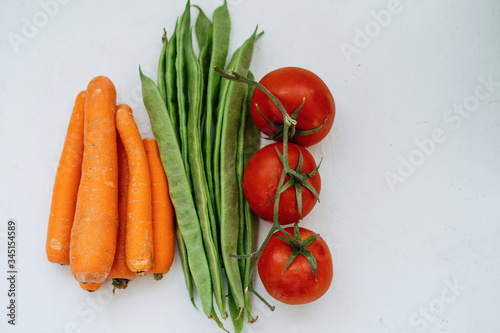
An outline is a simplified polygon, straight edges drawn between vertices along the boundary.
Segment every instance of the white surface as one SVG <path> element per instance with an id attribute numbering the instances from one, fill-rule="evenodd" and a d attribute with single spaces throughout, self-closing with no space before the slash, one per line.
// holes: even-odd
<path id="1" fill-rule="evenodd" d="M 348 61 L 341 51 L 342 42 L 354 45 L 356 27 L 377 29 L 370 12 L 389 8 L 392 1 L 296 1 L 228 0 L 232 20 L 231 51 L 250 35 L 256 24 L 266 32 L 256 46 L 252 68 L 258 79 L 274 68 L 290 65 L 305 67 L 319 74 L 331 89 L 337 104 L 337 118 L 328 139 L 310 149 L 317 160 L 323 156 L 321 201 L 302 225 L 322 234 L 332 250 L 335 272 L 332 288 L 319 302 L 304 306 L 278 305 L 272 314 L 255 299 L 254 313 L 260 316 L 255 324 L 246 326 L 246 332 L 334 332 L 338 333 L 499 332 L 500 288 L 500 169 L 500 87 L 498 83 L 466 118 L 447 112 L 456 104 L 471 102 L 481 77 L 500 82 L 500 3 L 496 0 L 470 1 L 402 1 L 388 22 Z M 140 95 L 139 63 L 148 75 L 155 77 L 163 27 L 171 32 L 185 1 L 91 1 L 67 1 L 34 33 L 23 35 L 22 28 L 35 17 L 45 22 L 39 1 L 5 1 L 0 12 L 0 301 L 0 332 L 220 332 L 215 325 L 189 304 L 178 256 L 170 273 L 159 283 L 145 277 L 132 282 L 128 290 L 111 295 L 109 286 L 92 295 L 81 291 L 67 268 L 47 263 L 44 248 L 47 219 L 54 176 L 75 96 L 96 74 L 111 77 L 118 91 L 118 101 L 131 104 L 144 136 L 152 135 Z M 7 326 L 6 223 L 10 217 L 18 222 L 18 298 L 17 327 Z M 392 190 L 385 178 L 388 171 L 397 174 L 402 159 L 414 159 L 421 164 Z M 442 140 L 426 155 L 419 153 L 417 143 L 432 137 L 435 130 Z M 220 0 L 193 1 L 211 15 Z M 26 39 L 16 50 L 8 38 L 14 33 Z M 258 290 L 267 295 L 259 281 Z M 262 237 L 269 225 L 261 227 Z"/>

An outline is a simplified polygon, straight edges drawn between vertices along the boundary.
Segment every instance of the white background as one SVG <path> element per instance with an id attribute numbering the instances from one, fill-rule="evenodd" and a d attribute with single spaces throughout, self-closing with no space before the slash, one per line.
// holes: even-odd
<path id="1" fill-rule="evenodd" d="M 362 1 L 300 1 L 228 0 L 232 20 L 231 53 L 251 34 L 257 24 L 265 33 L 256 45 L 252 69 L 257 78 L 276 68 L 291 65 L 307 68 L 320 75 L 333 92 L 338 112 L 330 136 L 310 149 L 317 161 L 323 156 L 321 202 L 301 224 L 321 234 L 332 250 L 335 273 L 330 291 L 317 302 L 302 306 L 289 306 L 273 302 L 277 309 L 271 313 L 255 299 L 254 309 L 259 321 L 246 327 L 244 332 L 322 332 L 353 333 L 476 332 L 500 332 L 500 220 L 500 1 L 401 0 L 394 14 L 379 25 L 372 14 L 392 8 L 390 0 Z M 221 332 L 218 328 L 190 305 L 178 256 L 169 274 L 159 283 L 147 277 L 134 280 L 127 290 L 111 295 L 109 283 L 93 295 L 81 290 L 67 268 L 51 264 L 45 258 L 45 236 L 53 181 L 75 97 L 95 75 L 106 75 L 114 82 L 118 92 L 118 102 L 132 105 L 143 136 L 152 136 L 141 98 L 138 66 L 155 79 L 163 27 L 170 33 L 184 6 L 184 1 L 62 1 L 48 16 L 38 1 L 2 1 L 0 18 L 0 310 L 0 332 Z M 18 229 L 17 326 L 7 325 L 6 236 L 8 218 L 17 221 Z M 220 0 L 194 0 L 210 16 Z M 471 112 L 457 113 L 452 106 L 466 103 Z M 345 57 L 340 47 L 356 47 L 358 52 Z M 487 88 L 481 83 L 483 79 L 497 82 Z M 37 32 L 26 28 L 31 22 L 38 25 Z M 261 223 L 261 238 L 270 226 Z M 368 30 L 370 36 L 364 38 L 357 29 Z M 386 178 L 398 179 L 392 188 Z M 269 298 L 259 281 L 258 290 Z M 429 143 L 435 132 L 439 142 Z M 23 38 L 19 45 L 13 38 Z"/>

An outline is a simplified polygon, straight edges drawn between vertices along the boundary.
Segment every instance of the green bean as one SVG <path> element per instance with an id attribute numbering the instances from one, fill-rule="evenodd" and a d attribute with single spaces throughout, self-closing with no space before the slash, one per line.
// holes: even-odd
<path id="1" fill-rule="evenodd" d="M 181 260 L 181 264 L 183 271 L 186 285 L 190 299 L 194 307 L 196 307 L 194 300 L 194 291 L 191 271 L 190 270 L 188 261 L 187 256 L 187 251 L 186 247 L 185 242 L 180 231 L 180 228 L 176 227 L 175 230 L 179 252 L 179 255 Z"/>
<path id="2" fill-rule="evenodd" d="M 179 120 L 177 102 L 177 97 L 176 74 L 175 65 L 176 53 L 177 47 L 176 36 L 178 28 L 178 24 L 177 22 L 175 28 L 167 47 L 165 61 L 166 61 L 165 68 L 166 101 L 168 111 L 172 125 L 175 131 L 177 140 L 180 140 L 179 127 Z"/>
<path id="3" fill-rule="evenodd" d="M 203 88 L 203 92 L 202 105 L 203 103 L 202 117 L 201 121 L 202 121 L 201 127 L 205 128 L 204 127 L 203 123 L 205 115 L 207 99 L 207 85 L 210 62 L 212 47 L 213 26 L 209 19 L 199 7 L 195 5 L 199 10 L 199 14 L 197 18 L 195 26 L 196 30 L 196 35 L 200 49 L 198 61 L 199 61 L 202 74 Z M 203 132 L 202 130 L 201 137 L 202 142 L 204 142 L 205 136 L 204 130 Z"/>
<path id="4" fill-rule="evenodd" d="M 234 328 L 235 332 L 235 333 L 239 333 L 242 332 L 243 327 L 244 323 L 244 316 L 239 314 L 241 313 L 235 303 L 234 298 L 232 295 L 231 290 L 229 290 L 228 295 L 228 302 L 230 313 Z"/>
<path id="5" fill-rule="evenodd" d="M 222 113 L 229 85 L 223 82 L 220 89 L 219 96 L 219 103 L 217 109 L 219 116 L 215 125 L 215 130 L 213 148 L 213 175 L 212 173 L 213 180 L 214 196 L 216 211 L 218 217 L 220 222 L 222 206 L 221 201 L 221 191 L 220 170 L 221 138 L 222 129 L 223 121 L 223 117 Z M 231 66 L 232 62 L 228 65 Z M 207 172 L 208 175 L 208 169 Z"/>
<path id="6" fill-rule="evenodd" d="M 237 249 L 237 254 L 241 255 L 245 254 L 245 223 L 244 204 L 245 200 L 242 183 L 243 179 L 244 161 L 243 162 L 244 154 L 245 136 L 244 138 L 246 123 L 246 117 L 248 93 L 248 89 L 247 87 L 242 101 L 240 121 L 237 134 L 236 147 L 236 175 L 238 190 L 238 203 L 239 207 L 238 214 L 239 227 Z M 242 283 L 244 283 L 244 278 L 245 260 L 238 260 L 239 268 L 242 275 Z"/>
<path id="7" fill-rule="evenodd" d="M 165 30 L 164 33 L 162 37 L 162 48 L 158 65 L 157 83 L 161 94 L 163 99 L 166 104 L 166 87 L 165 76 L 166 58 L 166 54 L 168 42 Z"/>
<path id="8" fill-rule="evenodd" d="M 260 148 L 260 133 L 258 129 L 255 125 L 252 118 L 250 110 L 251 106 L 251 100 L 255 87 L 251 85 L 248 85 L 248 95 L 245 114 L 246 118 L 244 138 L 245 145 L 244 154 L 244 166 L 246 166 L 249 160 Z M 249 80 L 254 80 L 253 72 L 249 71 L 247 77 Z"/>
<path id="9" fill-rule="evenodd" d="M 176 30 L 176 44 L 177 49 L 175 62 L 176 76 L 177 93 L 179 124 L 179 130 L 182 156 L 184 163 L 184 169 L 187 175 L 189 174 L 190 166 L 188 156 L 187 118 L 189 104 L 187 96 L 188 94 L 188 78 L 185 54 L 185 50 L 188 40 L 190 24 L 190 1 L 188 0 L 186 5 L 185 10 L 181 16 L 179 23 L 178 30 Z M 191 189 L 192 185 L 190 177 L 187 178 Z"/>
<path id="10" fill-rule="evenodd" d="M 187 259 L 195 285 L 198 291 L 204 313 L 210 318 L 213 318 L 213 293 L 210 272 L 202 241 L 202 234 L 190 188 L 187 175 L 184 170 L 182 155 L 170 119 L 167 115 L 167 110 L 157 87 L 152 80 L 147 77 L 140 71 L 143 99 L 147 111 L 151 121 L 152 130 L 157 141 L 163 166 L 168 179 L 170 196 L 176 213 L 177 223 L 186 247 Z"/>
<path id="11" fill-rule="evenodd" d="M 248 255 L 253 252 L 256 247 L 256 233 L 258 222 L 258 218 L 250 208 L 244 196 L 242 183 L 243 179 L 244 170 L 251 156 L 257 152 L 260 146 L 260 135 L 259 131 L 253 122 L 250 111 L 251 99 L 254 90 L 254 86 L 248 85 L 246 94 L 243 100 L 240 124 L 238 130 L 236 166 L 236 173 L 238 182 L 239 200 L 239 222 L 238 255 Z M 239 267 L 242 274 L 242 279 L 243 287 L 247 285 L 249 280 L 250 274 L 251 257 L 239 259 Z M 245 290 L 244 297 L 245 307 L 248 320 L 251 322 L 256 321 L 252 316 L 249 293 Z M 253 74 L 249 71 L 247 77 L 252 80 L 254 80 Z"/>
<path id="12" fill-rule="evenodd" d="M 202 78 L 203 87 L 202 92 L 202 114 L 200 117 L 200 130 L 204 125 L 204 120 L 206 111 L 207 95 L 207 88 L 206 90 L 210 62 L 210 58 L 212 43 L 212 24 L 200 8 L 196 6 L 200 12 L 197 19 L 196 24 L 197 37 L 202 46 L 200 50 L 198 61 L 199 61 Z M 211 200 L 213 196 L 210 190 L 208 183 L 212 184 L 210 180 L 206 177 L 206 170 L 208 161 L 203 160 L 205 183 L 207 184 L 207 188 L 209 203 L 210 224 L 211 228 L 213 243 L 217 253 L 219 253 L 218 230 L 217 223 L 215 215 L 214 206 Z M 204 139 L 204 132 L 201 130 L 201 141 L 200 145 L 203 145 Z M 204 158 L 203 153 L 201 158 Z"/>
<path id="13" fill-rule="evenodd" d="M 195 6 L 199 11 L 195 25 L 195 30 L 198 44 L 200 51 L 200 55 L 203 49 L 209 46 L 206 44 L 211 44 L 212 40 L 213 29 L 213 25 L 212 23 L 205 14 L 200 7 L 195 5 Z"/>
<path id="14" fill-rule="evenodd" d="M 217 216 L 220 216 L 219 207 L 216 205 L 219 191 L 214 184 L 215 179 L 213 173 L 213 153 L 212 145 L 213 129 L 213 119 L 214 113 L 217 109 L 218 99 L 220 96 L 219 90 L 221 77 L 212 69 L 216 66 L 224 68 L 228 52 L 231 23 L 226 2 L 224 0 L 224 4 L 215 9 L 213 15 L 213 37 L 211 57 L 208 75 L 205 124 L 205 133 L 204 137 L 203 150 L 206 162 L 205 166 L 207 175 L 207 180 L 209 187 L 212 205 L 217 213 Z"/>
<path id="15" fill-rule="evenodd" d="M 200 128 L 204 85 L 201 68 L 192 45 L 192 38 L 190 33 L 186 47 L 186 57 L 189 80 L 189 90 L 190 106 L 188 117 L 189 161 L 191 166 L 190 170 L 193 186 L 195 201 L 199 219 L 203 237 L 203 241 L 211 273 L 213 290 L 218 307 L 223 318 L 227 318 L 224 284 L 218 251 L 214 244 L 211 226 L 211 219 L 215 219 L 210 200 L 205 174 L 204 164 L 201 147 L 201 137 Z"/>
<path id="16" fill-rule="evenodd" d="M 246 119 L 244 135 L 244 147 L 243 160 L 244 168 L 248 163 L 249 159 L 260 149 L 260 132 L 253 122 L 250 110 L 251 106 L 251 99 L 255 88 L 251 85 L 248 85 L 247 101 L 245 113 L 241 115 L 245 115 Z M 244 212 L 245 234 L 245 255 L 248 255 L 254 252 L 257 246 L 258 217 L 251 209 L 245 198 L 244 200 Z M 250 257 L 251 258 L 245 258 L 244 278 L 243 286 L 248 286 L 251 272 L 251 266 L 253 263 L 254 259 Z M 247 316 L 249 322 L 254 322 L 255 320 L 252 316 L 252 311 L 250 301 L 251 300 L 249 291 L 245 289 L 244 299 Z M 254 80 L 253 74 L 249 71 L 247 77 L 252 80 Z"/>
<path id="17" fill-rule="evenodd" d="M 254 253 L 257 248 L 258 244 L 258 234 L 259 218 L 253 211 L 250 207 L 246 199 L 244 205 L 245 215 L 245 219 L 246 235 L 245 233 L 246 250 L 245 255 L 249 255 L 252 253 Z M 245 258 L 244 281 L 243 285 L 245 289 L 244 299 L 247 316 L 249 322 L 253 322 L 258 318 L 253 318 L 252 313 L 251 301 L 250 292 L 247 287 L 249 284 L 253 274 L 252 267 L 255 263 L 255 258 L 251 257 Z"/>
<path id="18" fill-rule="evenodd" d="M 213 158 L 220 161 L 219 175 L 220 179 L 220 208 L 221 252 L 228 281 L 236 305 L 241 313 L 244 308 L 244 299 L 241 275 L 237 259 L 229 256 L 237 253 L 238 236 L 239 230 L 238 188 L 235 169 L 237 132 L 241 114 L 242 101 L 248 87 L 244 84 L 232 82 L 224 80 L 221 85 L 221 95 L 223 99 L 219 101 L 217 128 L 221 131 L 216 133 L 216 141 L 220 142 L 220 155 Z M 234 54 L 228 67 L 241 74 L 247 76 L 253 52 L 254 43 L 260 36 L 256 29 L 250 38 L 246 40 L 243 44 Z"/>

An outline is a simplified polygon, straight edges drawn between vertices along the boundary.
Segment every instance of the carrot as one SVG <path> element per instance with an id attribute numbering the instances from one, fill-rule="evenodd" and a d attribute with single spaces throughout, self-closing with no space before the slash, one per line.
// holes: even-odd
<path id="1" fill-rule="evenodd" d="M 145 275 L 147 271 L 153 267 L 153 240 L 151 186 L 151 181 L 147 157 L 138 128 L 133 118 L 131 109 L 126 105 L 118 105 L 116 115 L 116 126 L 127 155 L 130 179 L 128 193 L 126 235 L 126 258 L 129 269 L 139 275 Z"/>
<path id="2" fill-rule="evenodd" d="M 79 282 L 81 288 L 89 292 L 94 292 L 100 288 L 101 287 L 101 283 L 85 283 Z"/>
<path id="3" fill-rule="evenodd" d="M 174 210 L 170 199 L 167 179 L 162 165 L 157 142 L 153 139 L 143 139 L 143 142 L 148 160 L 152 186 L 153 239 L 154 249 L 154 267 L 148 273 L 153 274 L 155 280 L 160 280 L 169 270 L 173 261 L 175 249 L 174 226 Z"/>
<path id="4" fill-rule="evenodd" d="M 118 223 L 118 210 L 117 206 L 118 196 L 118 177 L 116 131 L 115 123 L 116 101 L 116 91 L 112 82 L 106 77 L 100 76 L 91 80 L 87 88 L 87 93 L 85 103 L 84 150 L 82 166 L 82 175 L 79 188 L 74 222 L 71 234 L 70 249 L 70 267 L 73 275 L 77 281 L 87 283 L 91 282 L 102 283 L 108 275 L 113 263 L 116 246 Z"/>
<path id="5" fill-rule="evenodd" d="M 69 265 L 69 250 L 70 240 L 76 205 L 78 190 L 81 174 L 81 168 L 84 146 L 84 108 L 86 91 L 82 91 L 77 96 L 70 120 L 62 152 L 56 174 L 53 190 L 46 244 L 46 251 L 47 257 L 50 262 L 57 263 L 64 265 Z"/>
<path id="6" fill-rule="evenodd" d="M 126 233 L 127 211 L 127 201 L 129 182 L 129 174 L 126 153 L 123 144 L 118 135 L 117 139 L 118 163 L 118 209 L 119 225 L 118 230 L 116 251 L 112 268 L 108 276 L 112 281 L 114 288 L 125 289 L 130 281 L 134 279 L 136 275 L 128 268 L 126 261 L 125 249 Z"/>

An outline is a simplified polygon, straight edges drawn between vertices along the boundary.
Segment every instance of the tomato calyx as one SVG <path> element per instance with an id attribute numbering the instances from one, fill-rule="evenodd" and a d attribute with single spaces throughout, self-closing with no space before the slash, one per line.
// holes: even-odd
<path id="1" fill-rule="evenodd" d="M 316 282 L 317 280 L 317 263 L 314 255 L 306 248 L 310 245 L 321 235 L 316 234 L 302 241 L 299 229 L 298 222 L 294 223 L 294 236 L 292 237 L 289 233 L 285 233 L 286 236 L 275 234 L 272 235 L 284 241 L 292 247 L 292 253 L 288 259 L 283 270 L 282 275 L 289 266 L 298 255 L 303 255 L 309 262 L 311 266 L 312 272 L 315 277 Z"/>
<path id="2" fill-rule="evenodd" d="M 271 136 L 266 137 L 263 139 L 270 140 L 276 140 L 283 136 L 284 128 L 284 124 L 276 125 L 264 116 L 259 107 L 258 104 L 255 104 L 257 110 L 259 114 L 266 123 L 270 127 L 277 130 L 275 134 Z M 308 130 L 297 130 L 295 125 L 291 125 L 289 129 L 288 137 L 292 140 L 295 135 L 300 136 L 306 136 L 312 134 L 321 129 L 324 124 L 326 123 L 327 119 L 325 119 L 322 124 L 315 128 Z M 296 121 L 300 111 L 305 102 L 305 98 L 303 97 L 302 102 L 298 108 L 294 112 L 290 117 Z"/>
<path id="3" fill-rule="evenodd" d="M 273 128 L 277 130 L 276 134 L 273 135 L 265 138 L 265 139 L 270 140 L 275 140 L 283 136 L 284 126 L 285 125 L 276 125 L 266 118 L 262 113 L 258 104 L 255 104 L 256 107 L 259 113 L 259 114 L 268 125 L 272 128 Z M 296 121 L 297 118 L 300 110 L 304 104 L 305 102 L 305 98 L 303 98 L 301 105 L 298 107 L 290 117 L 292 119 Z M 292 123 L 292 124 L 289 129 L 289 138 L 291 138 L 295 135 L 301 135 L 297 133 L 297 132 L 295 124 Z"/>
<path id="4" fill-rule="evenodd" d="M 278 187 L 277 193 L 270 200 L 267 205 L 268 205 L 290 187 L 294 186 L 296 193 L 297 206 L 300 217 L 303 218 L 302 211 L 302 186 L 303 186 L 313 193 L 317 200 L 320 201 L 319 196 L 315 188 L 308 182 L 305 180 L 314 177 L 318 171 L 322 161 L 322 159 L 318 165 L 313 171 L 309 173 L 301 172 L 303 163 L 303 153 L 297 148 L 299 155 L 299 160 L 296 169 L 291 168 L 287 159 L 284 158 L 285 152 L 282 155 L 276 146 L 275 149 L 283 166 L 283 170 Z M 285 176 L 288 175 L 289 179 L 285 184 L 284 182 Z M 279 215 L 275 208 L 274 216 Z"/>

